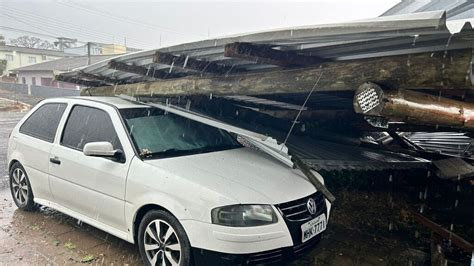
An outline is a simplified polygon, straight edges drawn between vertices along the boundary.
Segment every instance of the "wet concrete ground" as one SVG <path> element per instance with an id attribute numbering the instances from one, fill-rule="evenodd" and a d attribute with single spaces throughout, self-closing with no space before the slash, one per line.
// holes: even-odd
<path id="1" fill-rule="evenodd" d="M 0 172 L 0 265 L 59 265 L 94 262 L 94 264 L 115 265 L 140 265 L 141 261 L 136 247 L 126 242 L 85 224 L 78 224 L 78 221 L 51 209 L 43 207 L 36 212 L 26 212 L 18 210 L 12 201 L 5 169 L 6 159 L 6 149 L 8 137 L 11 130 L 25 113 L 0 112 L 0 162 L 1 166 Z"/>
<path id="2" fill-rule="evenodd" d="M 97 265 L 142 265 L 137 247 L 86 224 L 79 223 L 74 219 L 49 208 L 42 207 L 36 212 L 26 212 L 18 210 L 12 200 L 4 167 L 6 163 L 6 148 L 8 136 L 11 130 L 24 114 L 16 112 L 0 112 L 0 256 L 0 266 L 7 265 L 68 265 L 90 263 Z M 292 264 L 299 265 L 394 265 L 393 262 L 399 262 L 404 265 L 410 262 L 405 259 L 413 255 L 401 256 L 399 255 L 410 251 L 403 247 L 395 240 L 378 238 L 335 224 L 333 219 L 330 223 L 321 243 L 313 253 Z M 422 253 L 413 256 L 424 257 Z"/>
<path id="3" fill-rule="evenodd" d="M 49 208 L 42 207 L 36 212 L 26 212 L 18 210 L 14 204 L 10 193 L 6 168 L 6 150 L 8 137 L 12 129 L 25 113 L 18 112 L 0 112 L 0 166 L 0 213 L 0 265 L 56 265 L 88 263 L 111 265 L 142 265 L 137 248 L 131 244 L 85 224 L 80 224 L 74 219 Z"/>

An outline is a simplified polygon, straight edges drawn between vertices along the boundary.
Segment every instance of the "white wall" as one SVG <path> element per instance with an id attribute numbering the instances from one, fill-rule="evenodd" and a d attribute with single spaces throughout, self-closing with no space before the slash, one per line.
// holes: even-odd
<path id="1" fill-rule="evenodd" d="M 54 75 L 52 71 L 19 71 L 18 74 L 18 83 L 22 84 L 23 82 L 23 77 L 25 80 L 25 84 L 32 85 L 33 85 L 33 79 L 34 77 L 36 81 L 36 85 L 40 85 L 39 86 L 43 85 L 41 82 L 41 78 L 49 78 L 54 80 Z M 60 82 L 56 82 L 56 85 L 51 85 L 43 84 L 46 86 L 52 86 L 66 88 L 77 89 L 81 88 L 79 86 L 69 83 Z"/>
<path id="2" fill-rule="evenodd" d="M 31 57 L 35 58 L 36 63 L 40 63 L 44 62 L 58 59 L 63 57 L 55 56 L 44 56 L 39 53 L 38 54 L 26 53 L 19 52 L 13 51 L 0 51 L 0 59 L 7 59 L 7 55 L 9 55 L 13 57 L 13 61 L 7 60 L 7 65 L 6 72 L 3 74 L 8 75 L 10 70 L 13 69 L 21 67 L 30 65 L 35 64 L 35 63 L 29 62 L 29 58 Z"/>
<path id="3" fill-rule="evenodd" d="M 23 83 L 23 78 L 24 78 L 26 82 L 25 84 L 33 85 L 33 78 L 37 79 L 36 80 L 36 85 L 42 85 L 41 83 L 41 79 L 42 77 L 47 78 L 54 78 L 53 72 L 47 71 L 19 71 L 18 74 L 18 83 Z"/>

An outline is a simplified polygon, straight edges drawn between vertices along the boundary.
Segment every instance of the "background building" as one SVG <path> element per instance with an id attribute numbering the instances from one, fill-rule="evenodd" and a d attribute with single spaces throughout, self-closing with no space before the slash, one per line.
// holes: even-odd
<path id="1" fill-rule="evenodd" d="M 64 52 L 77 55 L 88 55 L 88 49 L 91 55 L 114 55 L 123 54 L 131 52 L 141 51 L 138 49 L 127 47 L 123 45 L 117 44 L 107 44 L 101 43 L 91 42 L 82 46 L 67 48 L 64 49 Z"/>
<path id="2" fill-rule="evenodd" d="M 62 88 L 78 88 L 78 86 L 73 84 L 55 81 L 54 77 L 56 73 L 67 71 L 88 65 L 88 56 L 76 56 L 74 57 L 69 57 L 22 67 L 10 70 L 18 76 L 18 83 L 22 84 L 33 85 L 48 86 Z M 113 57 L 115 55 L 96 55 L 91 57 L 91 64 Z"/>
<path id="3" fill-rule="evenodd" d="M 69 54 L 62 51 L 41 49 L 20 47 L 8 45 L 0 46 L 0 60 L 5 60 L 6 64 L 6 67 L 2 74 L 0 72 L 0 76 L 5 75 L 9 75 L 12 69 L 18 68 L 35 64 L 58 59 L 68 56 L 73 56 L 73 54 Z"/>

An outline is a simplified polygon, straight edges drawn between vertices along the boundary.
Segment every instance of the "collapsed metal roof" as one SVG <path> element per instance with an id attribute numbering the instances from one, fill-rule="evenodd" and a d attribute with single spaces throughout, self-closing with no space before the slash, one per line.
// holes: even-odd
<path id="1" fill-rule="evenodd" d="M 382 16 L 411 13 L 431 11 L 442 10 L 446 10 L 448 19 L 473 18 L 474 16 L 474 1 L 470 0 L 414 0 L 403 0 L 397 4 L 393 7 L 386 11 Z"/>
<path id="2" fill-rule="evenodd" d="M 202 77 L 215 74 L 226 77 L 235 74 L 260 72 L 288 67 L 290 65 L 279 65 L 277 60 L 259 60 L 260 58 L 229 56 L 227 48 L 235 44 L 249 44 L 264 55 L 270 49 L 275 54 L 275 50 L 285 54 L 292 53 L 296 59 L 307 60 L 309 65 L 315 62 L 341 61 L 399 55 L 425 53 L 428 58 L 435 52 L 442 54 L 449 50 L 474 49 L 474 31 L 469 21 L 457 22 L 453 27 L 447 25 L 445 12 L 435 11 L 422 13 L 388 16 L 345 23 L 293 28 L 239 35 L 201 41 L 128 54 L 112 58 L 59 75 L 58 79 L 94 87 L 145 82 L 145 87 L 157 80 L 171 80 L 172 86 L 179 85 L 179 78 L 176 82 L 171 79 L 186 76 Z M 429 166 L 429 161 L 410 155 L 310 138 L 299 137 L 289 139 L 288 146 L 309 165 L 315 169 L 336 170 L 352 169 L 361 170 L 374 170 L 424 168 Z M 306 109 L 313 110 L 324 107 L 330 110 L 352 110 L 352 91 L 332 92 L 328 94 L 317 92 L 311 97 L 291 91 L 274 98 L 274 83 L 271 83 L 270 93 L 256 97 L 250 95 L 219 95 L 224 99 L 247 107 L 260 106 L 296 111 L 306 97 L 307 102 Z M 114 89 L 121 86 L 110 86 L 106 88 L 114 95 L 121 94 Z M 132 90 L 138 90 L 138 85 L 128 86 Z M 164 87 L 158 86 L 158 93 Z M 277 138 L 279 134 L 269 134 Z M 465 60 L 468 67 L 470 60 Z M 243 83 L 237 78 L 236 83 Z M 466 72 L 463 69 L 463 79 Z"/>
<path id="3" fill-rule="evenodd" d="M 429 12 L 388 16 L 345 23 L 300 27 L 261 32 L 206 40 L 128 54 L 112 58 L 62 74 L 57 77 L 64 79 L 71 78 L 78 83 L 96 82 L 88 85 L 93 86 L 113 85 L 119 83 L 133 83 L 156 80 L 156 76 L 148 71 L 139 74 L 115 69 L 111 65 L 111 61 L 125 64 L 125 66 L 135 66 L 154 71 L 162 71 L 170 77 L 188 75 L 206 75 L 205 67 L 203 71 L 197 71 L 186 67 L 190 60 L 212 64 L 217 64 L 225 70 L 225 74 L 273 69 L 279 66 L 233 57 L 226 57 L 223 52 L 226 45 L 234 43 L 251 43 L 257 45 L 267 45 L 277 50 L 288 51 L 293 51 L 300 55 L 310 56 L 335 61 L 427 52 L 442 51 L 470 48 L 474 47 L 474 33 L 470 20 L 458 22 L 451 28 L 447 25 L 445 12 L 441 11 Z M 178 68 L 173 62 L 168 64 L 158 63 L 154 58 L 157 52 L 186 58 Z"/>
<path id="4" fill-rule="evenodd" d="M 410 134 L 408 137 L 409 140 L 426 150 L 438 153 L 443 154 L 459 157 L 468 158 L 472 158 L 474 150 L 474 139 L 473 139 L 465 133 L 453 132 L 418 132 Z"/>
<path id="5" fill-rule="evenodd" d="M 431 161 L 420 158 L 404 154 L 366 148 L 357 146 L 353 146 L 326 141 L 301 138 L 294 138 L 286 145 L 291 149 L 308 165 L 317 170 L 336 171 L 348 170 L 369 171 L 367 170 L 377 171 L 393 169 L 398 170 L 415 169 L 428 168 Z"/>

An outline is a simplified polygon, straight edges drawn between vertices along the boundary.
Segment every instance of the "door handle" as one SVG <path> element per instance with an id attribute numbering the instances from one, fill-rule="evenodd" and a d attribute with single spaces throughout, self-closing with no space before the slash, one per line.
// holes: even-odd
<path id="1" fill-rule="evenodd" d="M 61 161 L 56 157 L 52 158 L 50 158 L 50 162 L 54 164 L 60 165 L 61 163 Z"/>

